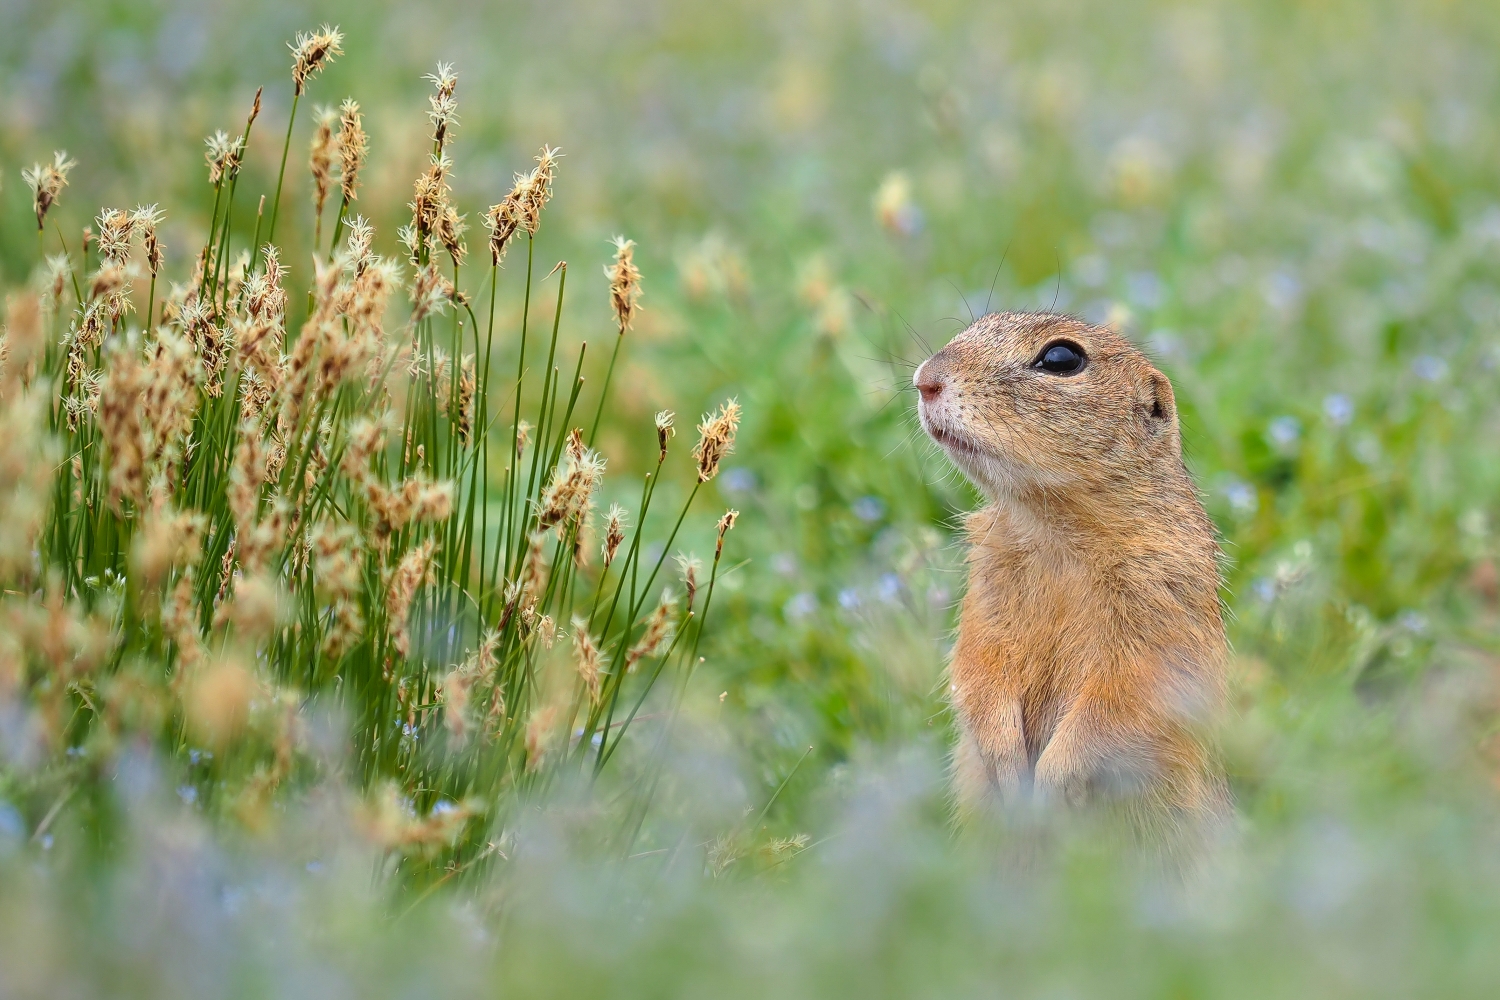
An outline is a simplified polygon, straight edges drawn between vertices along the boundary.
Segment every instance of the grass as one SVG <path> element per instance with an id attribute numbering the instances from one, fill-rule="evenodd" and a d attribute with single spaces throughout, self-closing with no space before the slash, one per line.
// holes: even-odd
<path id="1" fill-rule="evenodd" d="M 322 976 L 368 992 L 469 985 L 545 994 L 1013 992 L 1207 996 L 1480 994 L 1494 984 L 1495 487 L 1498 156 L 1494 12 L 1483 4 L 945 5 L 602 8 L 579 2 L 562 11 L 478 10 L 418 17 L 400 3 L 346 16 L 346 52 L 308 86 L 314 102 L 360 98 L 372 147 L 358 204 L 391 260 L 413 177 L 427 167 L 422 75 L 440 58 L 459 64 L 463 107 L 452 185 L 473 219 L 543 141 L 564 146 L 529 301 L 516 242 L 495 285 L 470 261 L 458 273 L 473 302 L 428 319 L 423 351 L 476 355 L 494 291 L 496 389 L 483 388 L 500 447 L 455 446 L 453 414 L 422 402 L 429 479 L 480 453 L 478 486 L 455 480 L 454 524 L 472 496 L 487 539 L 522 502 L 504 474 L 518 398 L 540 426 L 552 359 L 512 396 L 524 316 L 533 360 L 543 337 L 575 365 L 584 339 L 582 416 L 552 426 L 590 428 L 593 385 L 614 374 L 596 442 L 610 464 L 598 507 L 618 499 L 647 530 L 637 565 L 714 547 L 715 500 L 742 511 L 716 580 L 711 629 L 684 628 L 671 665 L 591 793 L 561 776 L 533 795 L 519 713 L 503 782 L 465 785 L 448 768 L 496 749 L 381 759 L 363 713 L 303 700 L 304 750 L 256 827 L 224 815 L 228 789 L 276 763 L 273 720 L 247 716 L 242 760 L 201 766 L 123 739 L 91 756 L 7 765 L 10 953 L 42 989 L 130 981 L 142 992 L 289 992 Z M 947 832 L 940 760 L 949 739 L 940 672 L 961 574 L 950 525 L 976 499 L 913 431 L 906 369 L 985 305 L 1052 306 L 1123 324 L 1175 380 L 1191 468 L 1225 540 L 1235 708 L 1223 731 L 1242 829 L 1202 884 L 1166 892 L 1085 829 L 1063 834 L 1051 863 L 1029 877 L 996 870 Z M 63 145 L 80 161 L 51 216 L 74 251 L 96 205 L 160 200 L 168 248 L 257 241 L 251 191 L 275 191 L 291 89 L 278 47 L 287 25 L 211 9 L 200 25 L 210 51 L 236 40 L 236 60 L 192 65 L 120 57 L 178 29 L 151 10 L 116 14 L 114 34 L 73 29 L 64 14 L 27 11 L 11 37 L 64 38 L 45 78 L 19 47 L 0 50 L 13 90 L 44 111 L 0 130 L 9 181 L 0 192 L 0 260 L 12 289 L 31 281 L 38 255 L 33 212 L 16 172 Z M 680 445 L 645 518 L 638 484 L 657 462 L 655 411 L 709 412 L 732 396 L 746 408 L 735 452 L 666 545 L 696 478 Z M 498 590 L 448 561 L 416 601 L 417 675 L 432 687 L 479 639 L 474 619 L 448 644 L 431 601 Z M 228 212 L 181 149 L 232 120 L 262 82 L 266 99 Z M 299 152 L 289 157 L 276 235 L 300 284 L 287 312 L 302 317 L 313 251 L 325 258 L 341 207 L 331 204 L 318 246 Z M 557 257 L 598 267 L 621 228 L 638 240 L 646 307 L 619 341 L 604 281 L 542 277 Z M 475 814 L 454 853 L 395 850 L 368 834 L 496 799 L 508 809 Z M 426 522 L 367 560 L 360 591 L 370 633 L 388 635 L 377 573 L 440 529 Z M 277 688 L 332 693 L 332 670 L 303 643 Z M 167 677 L 177 653 L 148 626 L 135 661 Z M 368 533 L 349 479 L 334 473 L 324 502 Z M 492 848 L 487 869 L 429 892 L 450 860 Z M 172 508 L 225 519 L 227 483 L 205 475 L 212 500 Z M 222 413 L 211 445 L 227 468 L 241 437 Z M 44 593 L 40 567 L 22 545 L 9 565 Z M 434 742 L 448 740 L 442 707 L 418 699 Z M 200 97 L 167 101 L 172 71 L 189 73 Z M 405 400 L 437 400 L 436 379 L 419 373 Z M 415 809 L 380 812 L 385 778 Z M 371 677 L 381 664 L 359 651 L 341 671 Z M 331 426 L 347 437 L 359 408 L 351 396 Z M 306 600 L 318 590 L 293 576 L 274 585 Z M 79 446 L 61 431 L 48 470 Z M 655 585 L 622 602 L 649 613 Z M 300 150 L 314 128 L 309 114 L 291 132 Z M 90 517 L 120 522 L 101 493 Z M 212 556 L 194 570 L 206 600 Z"/>
<path id="2" fill-rule="evenodd" d="M 568 774 L 599 778 L 660 678 L 679 688 L 693 664 L 733 514 L 726 515 L 700 604 L 698 563 L 682 562 L 686 601 L 673 595 L 667 556 L 702 484 L 711 481 L 734 441 L 739 411 L 733 400 L 703 420 L 693 458 L 694 485 L 653 552 L 642 534 L 675 434 L 670 411 L 657 415 L 657 467 L 644 478 L 636 512 L 614 506 L 598 553 L 593 508 L 605 465 L 581 426 L 591 401 L 598 432 L 608 383 L 585 398 L 582 343 L 571 365 L 557 344 L 568 264 L 535 276 L 534 240 L 557 173 L 558 152 L 548 147 L 486 215 L 487 251 L 466 292 L 464 218 L 449 200 L 457 78 L 443 65 L 433 77 L 429 164 L 416 180 L 404 263 L 373 253 L 374 228 L 353 210 L 367 149 L 357 105 L 346 101 L 337 135 L 324 124 L 315 133 L 312 169 L 324 211 L 332 150 L 340 157 L 340 198 L 328 245 L 316 245 L 307 291 L 294 287 L 274 236 L 284 177 L 279 169 L 262 242 L 263 197 L 249 238 L 235 226 L 235 201 L 261 92 L 238 139 L 216 132 L 206 152 L 214 208 L 195 265 L 156 303 L 157 284 L 169 285 L 156 208 L 102 211 L 75 254 L 59 229 L 40 295 L 21 293 L 9 302 L 5 396 L 16 479 L 5 502 L 30 517 L 12 522 L 6 613 L 12 623 L 10 688 L 37 729 L 27 737 L 40 761 L 12 775 L 12 797 L 38 829 L 51 802 L 67 802 L 103 843 L 111 840 L 100 779 L 123 745 L 147 739 L 181 776 L 180 794 L 206 812 L 264 828 L 282 787 L 319 770 L 301 718 L 320 700 L 346 719 L 351 786 L 369 798 L 367 828 L 407 871 L 448 879 L 497 854 L 512 812 Z M 511 243 L 526 244 L 514 380 L 493 379 L 497 288 Z M 642 277 L 623 238 L 609 269 L 619 352 L 633 318 Z M 341 50 L 339 32 L 325 27 L 292 45 L 296 98 Z M 67 185 L 68 160 L 29 171 L 40 247 L 48 253 L 47 216 Z M 550 332 L 531 323 L 533 284 L 556 278 Z M 624 809 L 623 851 L 650 799 L 642 785 Z M 387 321 L 388 300 L 406 286 L 405 321 Z M 129 321 L 134 313 L 160 318 L 143 332 Z M 295 97 L 280 162 L 295 129 Z"/>

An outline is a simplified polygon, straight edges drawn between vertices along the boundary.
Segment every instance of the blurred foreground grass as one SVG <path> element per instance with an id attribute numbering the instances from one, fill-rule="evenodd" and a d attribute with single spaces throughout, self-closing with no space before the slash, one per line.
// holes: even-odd
<path id="1" fill-rule="evenodd" d="M 649 469 L 655 409 L 693 414 L 736 394 L 748 414 L 718 498 L 744 511 L 736 542 L 750 560 L 729 574 L 655 814 L 632 860 L 611 864 L 589 849 L 589 801 L 567 794 L 507 832 L 505 881 L 390 903 L 374 856 L 348 828 L 337 780 L 310 787 L 265 838 L 205 828 L 168 764 L 124 751 L 113 766 L 122 842 L 109 867 L 74 865 L 67 805 L 34 842 L 39 817 L 10 812 L 4 919 L 12 992 L 85 993 L 130 980 L 154 996 L 508 987 L 533 993 L 1100 993 L 1143 996 L 1482 995 L 1498 981 L 1495 826 L 1500 374 L 1500 11 L 1485 3 L 901 4 L 454 5 L 291 6 L 22 4 L 1 11 L 0 262 L 7 287 L 26 281 L 37 254 L 19 169 L 63 146 L 81 161 L 57 215 L 73 234 L 105 205 L 160 200 L 169 247 L 201 242 L 213 200 L 191 148 L 215 128 L 234 126 L 256 85 L 267 83 L 267 122 L 286 120 L 284 38 L 322 18 L 343 23 L 348 54 L 318 81 L 318 94 L 362 102 L 374 150 L 364 198 L 387 252 L 422 151 L 424 74 L 438 58 L 457 64 L 463 108 L 455 188 L 469 204 L 494 202 L 541 142 L 562 146 L 564 175 L 538 253 L 593 271 L 616 230 L 637 238 L 647 294 L 614 394 L 622 432 L 600 440 L 612 473 Z M 941 664 L 961 576 L 950 525 L 976 499 L 915 432 L 902 362 L 918 360 L 986 305 L 1068 309 L 1125 326 L 1177 383 L 1189 459 L 1225 539 L 1236 703 L 1225 737 L 1244 829 L 1200 886 L 1164 891 L 1080 834 L 1045 874 L 995 874 L 943 830 Z M 567 350 L 608 333 L 603 282 L 581 281 L 560 333 Z M 262 187 L 277 166 L 271 143 L 251 147 L 245 173 Z M 285 204 L 307 211 L 307 180 L 297 172 Z"/>

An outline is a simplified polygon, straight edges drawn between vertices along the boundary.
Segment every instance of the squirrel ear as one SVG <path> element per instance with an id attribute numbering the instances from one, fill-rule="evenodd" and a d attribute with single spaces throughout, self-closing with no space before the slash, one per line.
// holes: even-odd
<path id="1" fill-rule="evenodd" d="M 1176 414 L 1175 399 L 1171 383 L 1163 374 L 1153 369 L 1149 374 L 1149 385 L 1145 407 L 1149 420 L 1156 421 L 1175 422 Z"/>

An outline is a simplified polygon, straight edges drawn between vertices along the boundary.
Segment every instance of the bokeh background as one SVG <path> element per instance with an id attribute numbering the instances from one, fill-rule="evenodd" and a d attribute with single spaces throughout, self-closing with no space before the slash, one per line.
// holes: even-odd
<path id="1" fill-rule="evenodd" d="M 656 408 L 693 416 L 729 394 L 745 405 L 745 427 L 715 499 L 739 509 L 724 602 L 689 699 L 698 743 L 672 808 L 691 813 L 704 781 L 756 819 L 758 837 L 808 837 L 787 863 L 707 847 L 677 870 L 573 868 L 538 826 L 534 865 L 506 889 L 508 922 L 498 931 L 473 898 L 426 900 L 394 922 L 365 869 L 270 846 L 222 844 L 145 774 L 121 793 L 141 832 L 107 874 L 50 874 L 41 848 L 9 833 L 8 945 L 11 987 L 93 990 L 122 968 L 156 995 L 251 995 L 495 983 L 540 993 L 899 994 L 1011 988 L 1018 995 L 1480 995 L 1500 977 L 1496 833 L 1500 458 L 1500 7 L 1485 2 L 907 2 L 868 0 L 450 3 L 0 2 L 0 286 L 26 282 L 38 254 L 21 169 L 63 147 L 81 162 L 55 216 L 74 234 L 105 205 L 161 202 L 171 249 L 201 242 L 211 201 L 200 154 L 203 135 L 239 128 L 257 85 L 267 90 L 247 175 L 273 179 L 289 94 L 286 39 L 325 20 L 343 27 L 346 53 L 311 88 L 314 103 L 362 102 L 373 151 L 361 203 L 387 253 L 424 152 L 426 72 L 448 60 L 460 75 L 454 190 L 476 220 L 545 141 L 566 154 L 536 252 L 581 274 L 562 320 L 565 340 L 608 341 L 604 264 L 615 232 L 636 239 L 647 292 L 616 383 L 623 430 L 602 442 L 613 471 L 645 470 Z M 1045 879 L 982 878 L 943 826 L 941 759 L 951 737 L 941 672 L 964 575 L 954 527 L 978 500 L 916 428 L 909 368 L 986 308 L 1057 308 L 1123 328 L 1177 385 L 1187 458 L 1223 538 L 1236 696 L 1224 738 L 1243 829 L 1211 888 L 1185 897 L 1146 888 L 1085 840 Z M 299 169 L 282 210 L 310 212 L 308 180 Z M 294 164 L 305 160 L 309 115 L 293 141 Z"/>

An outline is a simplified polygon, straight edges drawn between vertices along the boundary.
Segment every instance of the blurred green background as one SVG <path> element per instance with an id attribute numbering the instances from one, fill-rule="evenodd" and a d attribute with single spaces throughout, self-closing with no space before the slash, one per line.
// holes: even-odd
<path id="1" fill-rule="evenodd" d="M 615 232 L 638 240 L 647 311 L 627 343 L 616 399 L 626 430 L 602 441 L 612 473 L 646 469 L 655 408 L 694 415 L 733 393 L 747 418 L 716 499 L 745 512 L 725 558 L 736 566 L 689 700 L 700 726 L 719 732 L 761 836 L 810 834 L 816 846 L 789 898 L 676 889 L 662 916 L 607 946 L 547 937 L 552 924 L 605 931 L 552 897 L 513 937 L 538 946 L 508 973 L 527 992 L 618 988 L 690 993 L 721 969 L 702 955 L 768 921 L 774 928 L 722 961 L 761 990 L 907 994 L 940 982 L 981 991 L 997 968 L 1025 995 L 1309 995 L 1465 995 L 1496 979 L 1494 827 L 1500 451 L 1500 5 L 1481 2 L 790 2 L 176 4 L 3 0 L 0 5 L 0 286 L 25 282 L 38 254 L 20 169 L 64 147 L 81 162 L 55 216 L 72 236 L 104 205 L 163 204 L 169 249 L 201 241 L 211 198 L 199 154 L 204 134 L 239 128 L 257 85 L 268 89 L 246 169 L 261 188 L 273 174 L 290 91 L 285 40 L 325 20 L 343 26 L 346 54 L 310 87 L 314 104 L 354 97 L 366 108 L 372 163 L 360 202 L 388 253 L 424 150 L 426 74 L 441 59 L 460 74 L 454 187 L 474 222 L 545 141 L 566 153 L 537 246 L 539 266 L 564 258 L 584 277 L 563 316 L 564 338 L 608 343 L 603 264 Z M 1176 383 L 1188 458 L 1224 540 L 1236 707 L 1225 737 L 1247 847 L 1214 912 L 1153 910 L 1084 849 L 1034 923 L 970 886 L 942 844 L 940 757 L 951 735 L 940 675 L 963 577 L 953 526 L 977 499 L 916 428 L 908 369 L 986 308 L 1057 308 L 1123 327 Z M 284 210 L 310 212 L 302 118 Z M 867 879 L 862 863 L 884 872 L 863 912 L 840 879 Z M 873 843 L 816 867 L 868 815 Z M 768 972 L 755 956 L 802 946 L 806 961 Z M 343 947 L 358 952 L 387 931 L 349 929 Z M 1305 940 L 1285 925 L 1287 906 L 1308 920 Z M 873 953 L 889 957 L 886 979 L 861 964 Z M 104 938 L 115 902 L 94 902 Z M 14 899 L 46 894 L 24 879 Z"/>

